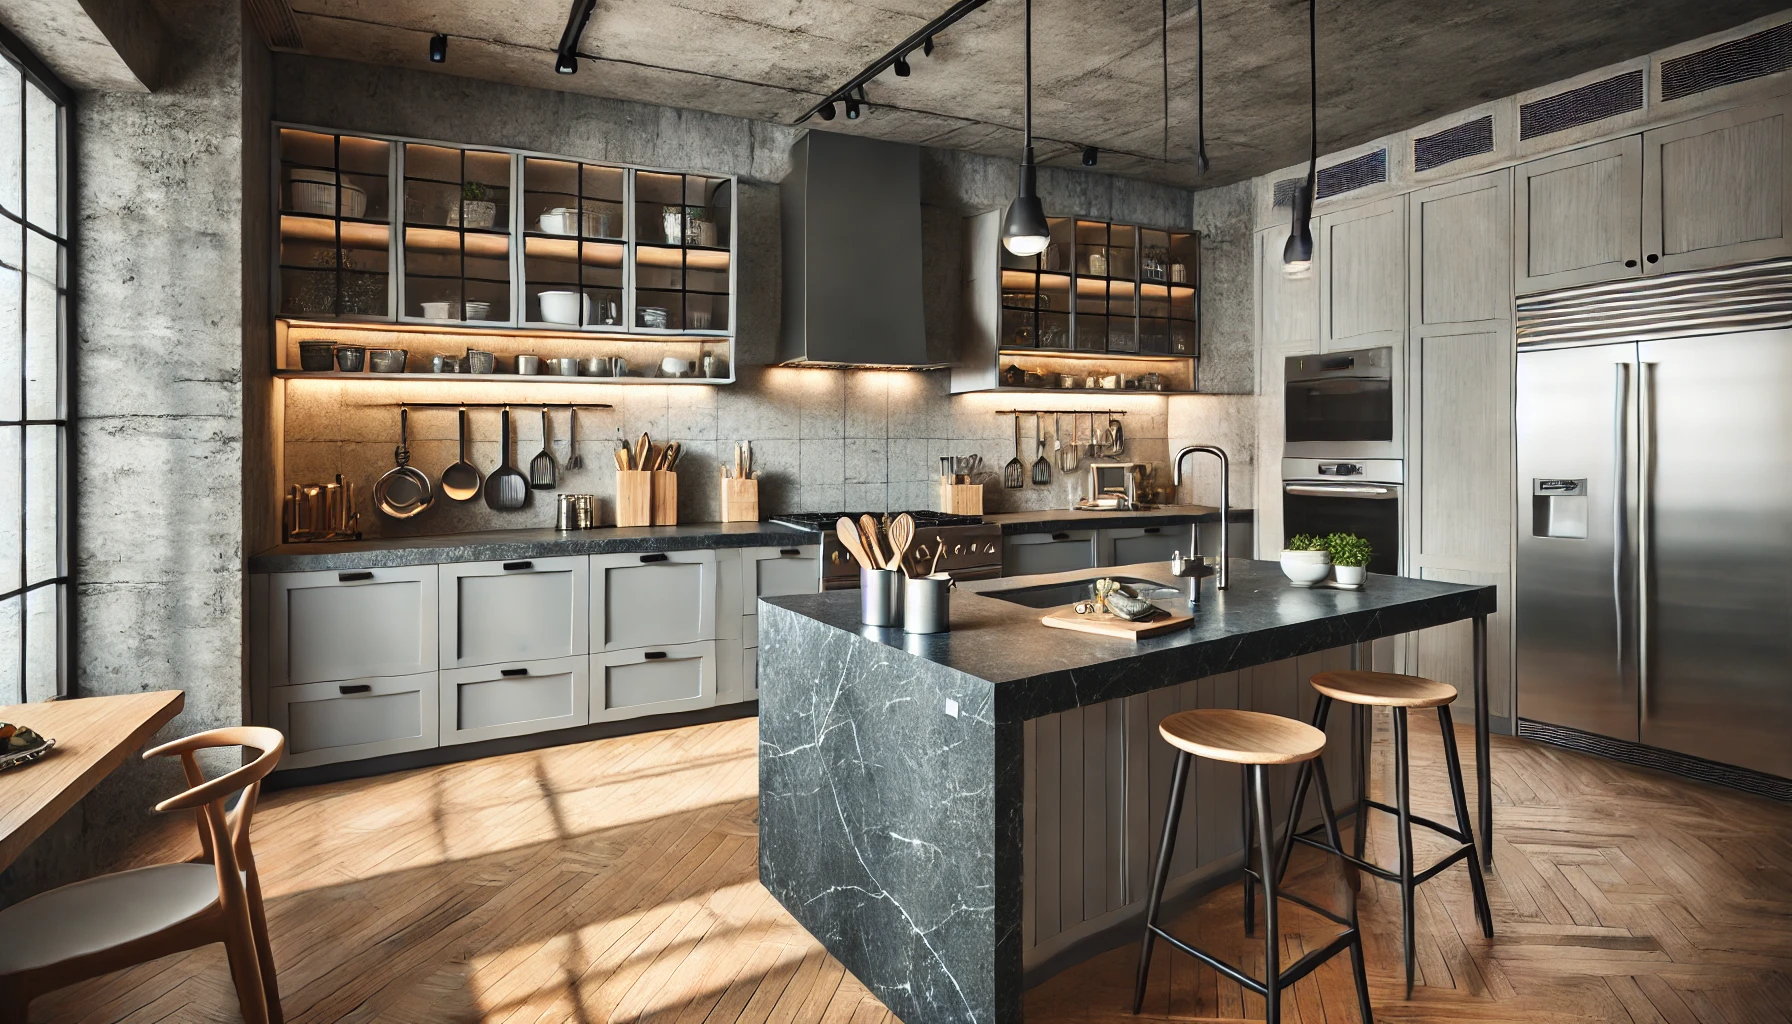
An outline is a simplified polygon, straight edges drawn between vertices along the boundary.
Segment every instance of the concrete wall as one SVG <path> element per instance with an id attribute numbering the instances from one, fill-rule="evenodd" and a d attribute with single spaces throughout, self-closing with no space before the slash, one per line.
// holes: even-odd
<path id="1" fill-rule="evenodd" d="M 243 179 L 246 67 L 253 76 L 260 43 L 244 36 L 239 7 L 230 0 L 192 0 L 173 7 L 168 27 L 180 38 L 178 63 L 158 93 L 81 93 L 73 122 L 76 180 L 74 364 L 77 400 L 73 460 L 78 518 L 73 555 L 77 595 L 74 687 L 79 697 L 176 688 L 185 690 L 186 710 L 163 731 L 169 737 L 242 722 L 244 716 L 243 615 L 243 358 L 245 217 Z M 0 878 L 0 901 L 109 867 L 152 820 L 150 805 L 184 788 L 175 762 L 120 767 Z"/>
<path id="2" fill-rule="evenodd" d="M 1013 456 L 1012 421 L 994 412 L 1015 406 L 1013 396 L 948 396 L 947 374 L 812 370 L 769 367 L 779 329 L 780 265 L 778 190 L 798 128 L 368 65 L 281 54 L 274 57 L 274 118 L 281 121 L 456 142 L 494 144 L 570 156 L 741 176 L 738 383 L 726 386 L 583 385 L 550 391 L 481 384 L 467 401 L 605 401 L 616 408 L 579 417 L 587 468 L 562 475 L 560 490 L 598 494 L 608 507 L 614 484 L 608 452 L 617 433 L 683 441 L 681 517 L 691 522 L 718 518 L 717 458 L 728 458 L 736 441 L 752 438 L 762 475 L 761 511 L 932 508 L 939 455 L 979 453 L 995 469 Z M 399 523 L 374 514 L 365 493 L 392 462 L 400 399 L 442 400 L 439 386 L 288 381 L 285 388 L 284 477 L 287 483 L 326 482 L 339 472 L 362 488 L 363 530 L 385 536 L 552 525 L 553 502 L 540 499 L 521 512 L 493 513 L 481 502 L 441 507 Z M 962 312 L 963 218 L 1008 203 L 1017 184 L 1015 163 L 955 151 L 922 149 L 925 318 L 930 359 L 948 360 Z M 1048 211 L 1185 229 L 1199 215 L 1230 232 L 1235 203 L 1202 204 L 1188 191 L 1085 172 L 1046 167 L 1039 177 Z M 1123 409 L 1131 459 L 1165 464 L 1172 435 L 1188 439 L 1234 438 L 1249 451 L 1248 414 L 1240 420 L 1237 401 L 1134 396 L 1026 396 L 1026 407 Z M 1204 325 L 1203 385 L 1218 390 L 1251 391 L 1250 266 L 1231 267 L 1221 246 L 1214 264 L 1226 306 Z M 413 413 L 410 432 L 413 462 L 433 477 L 456 458 L 453 412 Z M 1063 506 L 1080 494 L 1081 475 L 1055 474 L 1052 487 L 985 491 L 989 511 Z M 473 412 L 474 462 L 488 470 L 498 463 L 496 411 Z M 538 416 L 521 416 L 513 458 L 524 463 L 542 446 Z M 1246 456 L 1234 482 L 1235 500 L 1248 504 L 1250 467 Z M 567 419 L 561 412 L 549 430 L 564 462 Z M 1032 422 L 1026 419 L 1025 459 L 1033 459 Z M 1241 275 L 1244 323 L 1227 322 L 1238 311 Z M 1205 501 L 1218 492 L 1196 477 Z"/>

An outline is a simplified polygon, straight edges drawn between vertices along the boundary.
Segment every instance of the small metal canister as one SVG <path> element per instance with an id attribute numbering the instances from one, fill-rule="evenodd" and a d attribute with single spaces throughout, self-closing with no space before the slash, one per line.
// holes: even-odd
<path id="1" fill-rule="evenodd" d="M 577 500 L 576 515 L 577 528 L 582 529 L 596 528 L 599 524 L 597 514 L 597 496 L 590 494 L 581 494 L 575 496 Z"/>
<path id="2" fill-rule="evenodd" d="M 905 631 L 912 634 L 926 634 L 948 632 L 950 628 L 949 613 L 949 594 L 954 582 L 950 576 L 942 573 L 927 577 L 909 578 L 904 581 L 903 622 Z"/>
<path id="3" fill-rule="evenodd" d="M 903 582 L 905 577 L 900 570 L 886 569 L 875 569 L 862 566 L 860 570 L 861 610 L 861 620 L 866 625 L 882 627 L 893 627 L 903 625 Z"/>
<path id="4" fill-rule="evenodd" d="M 564 531 L 582 528 L 578 525 L 578 495 L 564 493 L 557 496 L 556 515 L 556 529 Z"/>

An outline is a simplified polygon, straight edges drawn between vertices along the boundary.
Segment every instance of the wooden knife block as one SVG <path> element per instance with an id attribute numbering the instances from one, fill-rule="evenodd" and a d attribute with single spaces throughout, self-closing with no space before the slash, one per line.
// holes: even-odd
<path id="1" fill-rule="evenodd" d="M 758 481 L 753 479 L 721 478 L 722 512 L 721 519 L 725 522 L 755 522 L 759 520 Z"/>
<path id="2" fill-rule="evenodd" d="M 653 472 L 632 470 L 617 470 L 616 500 L 617 525 L 623 527 L 653 525 Z"/>
<path id="3" fill-rule="evenodd" d="M 651 471 L 651 525 L 676 525 L 678 521 L 678 479 L 675 471 L 667 470 Z"/>
<path id="4" fill-rule="evenodd" d="M 983 515 L 983 488 L 981 484 L 960 484 L 952 482 L 952 478 L 942 476 L 939 483 L 939 511 L 950 514 L 975 515 Z"/>

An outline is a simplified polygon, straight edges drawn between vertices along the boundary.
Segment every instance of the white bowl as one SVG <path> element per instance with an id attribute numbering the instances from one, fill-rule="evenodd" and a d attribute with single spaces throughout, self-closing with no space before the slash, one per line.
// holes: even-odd
<path id="1" fill-rule="evenodd" d="M 588 299 L 575 291 L 554 290 L 540 292 L 539 297 L 542 320 L 546 322 L 573 325 L 580 325 L 584 318 L 580 315 L 588 305 Z"/>
<path id="2" fill-rule="evenodd" d="M 1295 587 L 1309 587 L 1327 578 L 1331 574 L 1330 554 L 1324 551 L 1302 551 L 1282 550 L 1280 557 L 1280 567 Z"/>
<path id="3" fill-rule="evenodd" d="M 459 319 L 457 308 L 458 304 L 450 301 L 421 302 L 423 316 L 427 319 Z"/>
<path id="4" fill-rule="evenodd" d="M 542 214 L 539 219 L 540 230 L 545 233 L 557 235 L 568 236 L 576 234 L 576 213 L 569 208 L 562 207 L 549 210 Z"/>

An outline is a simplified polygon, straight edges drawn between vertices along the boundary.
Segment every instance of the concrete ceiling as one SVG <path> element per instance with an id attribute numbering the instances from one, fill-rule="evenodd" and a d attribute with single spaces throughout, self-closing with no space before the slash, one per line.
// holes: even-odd
<path id="1" fill-rule="evenodd" d="M 565 24 L 570 0 L 291 0 L 308 53 L 787 123 L 948 6 L 948 0 L 600 0 L 580 49 L 590 55 L 575 76 L 554 75 L 552 54 Z M 1197 120 L 1195 0 L 1169 0 L 1169 159 L 1164 156 L 1160 5 L 1146 0 L 1037 0 L 1034 4 L 1035 136 L 1041 162 L 1076 165 L 1082 145 L 1101 147 L 1100 171 L 1192 188 L 1223 184 L 1296 163 L 1307 151 L 1306 4 L 1300 0 L 1206 0 L 1206 138 L 1212 169 L 1202 176 L 1193 165 Z M 1731 27 L 1783 8 L 1787 0 L 1320 0 L 1319 9 L 1321 151 L 1344 148 L 1451 112 Z M 940 36 L 931 58 L 915 54 L 907 80 L 887 72 L 867 88 L 872 109 L 858 122 L 811 120 L 814 127 L 1009 157 L 1017 155 L 1022 117 L 1021 3 L 992 0 Z M 427 38 L 437 31 L 452 36 L 446 64 L 427 62 Z"/>

